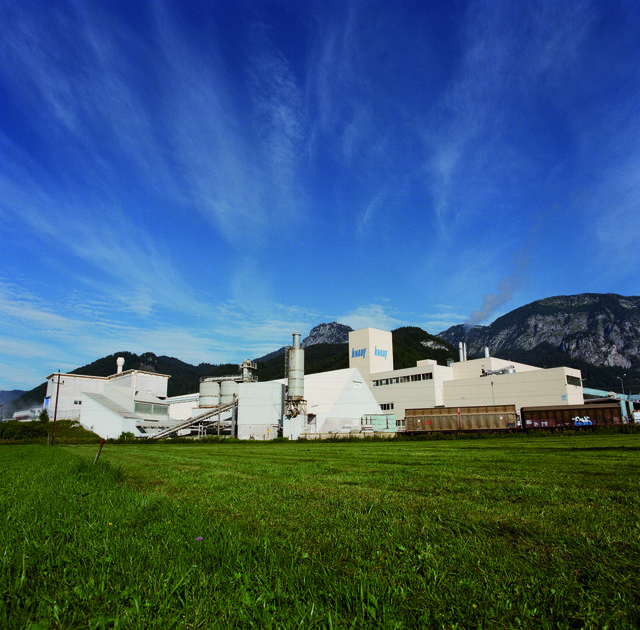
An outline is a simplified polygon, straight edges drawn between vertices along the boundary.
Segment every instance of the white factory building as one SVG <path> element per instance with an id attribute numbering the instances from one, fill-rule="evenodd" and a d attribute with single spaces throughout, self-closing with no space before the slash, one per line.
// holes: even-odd
<path id="1" fill-rule="evenodd" d="M 107 377 L 55 373 L 47 376 L 47 389 L 44 405 L 51 419 L 65 419 L 78 420 L 88 429 L 106 438 L 117 437 L 124 432 L 139 433 L 135 426 L 147 426 L 154 427 L 171 422 L 169 402 L 167 398 L 167 389 L 169 376 L 140 370 L 131 370 L 123 371 L 124 359 L 118 357 L 115 374 Z"/>
<path id="2" fill-rule="evenodd" d="M 459 361 L 446 366 L 439 365 L 433 360 L 419 361 L 415 367 L 394 370 L 392 336 L 391 332 L 370 328 L 366 328 L 349 333 L 349 364 L 360 371 L 384 413 L 395 413 L 401 426 L 407 409 L 440 407 L 481 406 L 515 404 L 516 409 L 527 406 L 584 404 L 580 370 L 564 367 L 545 369 L 491 357 L 487 351 L 483 358 L 467 360 L 466 351 L 462 346 Z"/>
<path id="3" fill-rule="evenodd" d="M 462 347 L 459 360 L 443 367 L 432 360 L 419 361 L 415 367 L 394 370 L 392 332 L 368 328 L 349 333 L 349 368 L 311 375 L 304 375 L 304 351 L 300 346 L 300 334 L 293 334 L 293 344 L 285 352 L 288 378 L 269 382 L 258 382 L 253 373 L 257 366 L 246 359 L 235 376 L 201 378 L 199 391 L 184 396 L 166 397 L 169 376 L 140 370 L 123 370 L 124 359 L 118 358 L 115 374 L 106 378 L 71 374 L 51 374 L 47 379 L 46 407 L 51 418 L 78 420 L 84 427 L 105 438 L 117 438 L 126 432 L 140 438 L 217 435 L 268 441 L 280 436 L 291 439 L 323 437 L 333 434 L 393 433 L 403 427 L 406 409 L 516 404 L 516 408 L 541 405 L 574 405 L 584 403 L 580 371 L 566 367 L 543 369 L 487 356 L 469 361 Z"/>

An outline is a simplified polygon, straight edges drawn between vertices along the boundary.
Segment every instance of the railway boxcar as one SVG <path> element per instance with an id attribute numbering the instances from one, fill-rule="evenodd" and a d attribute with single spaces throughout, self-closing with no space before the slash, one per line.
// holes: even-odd
<path id="1" fill-rule="evenodd" d="M 594 426 L 617 425 L 622 424 L 622 414 L 619 402 L 578 405 L 566 405 L 543 407 L 522 407 L 521 412 L 522 429 L 553 428 L 568 428 L 584 426 Z"/>
<path id="2" fill-rule="evenodd" d="M 509 429 L 515 429 L 517 425 L 517 417 L 515 405 L 495 405 L 489 406 L 407 409 L 405 415 L 407 433 L 421 433 L 451 431 L 475 431 Z"/>

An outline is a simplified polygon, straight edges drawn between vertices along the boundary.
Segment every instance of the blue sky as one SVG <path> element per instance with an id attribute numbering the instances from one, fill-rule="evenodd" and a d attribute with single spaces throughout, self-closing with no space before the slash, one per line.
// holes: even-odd
<path id="1" fill-rule="evenodd" d="M 166 354 L 193 363 L 238 362 L 270 352 L 325 321 L 390 329 L 413 324 L 433 333 L 462 322 L 489 323 L 503 313 L 540 298 L 586 292 L 640 294 L 640 7 L 636 1 L 330 1 L 182 1 L 2 0 L 0 10 L 0 389 L 32 388 L 55 370 L 69 370 L 120 350 Z"/>

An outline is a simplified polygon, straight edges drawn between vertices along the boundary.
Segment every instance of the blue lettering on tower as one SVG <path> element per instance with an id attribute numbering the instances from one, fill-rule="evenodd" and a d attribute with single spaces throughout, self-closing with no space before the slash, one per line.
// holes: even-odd
<path id="1" fill-rule="evenodd" d="M 357 349 L 352 349 L 352 358 L 355 358 L 362 357 L 364 360 L 366 352 L 366 348 L 362 348 L 362 349 L 355 350 Z"/>
<path id="2" fill-rule="evenodd" d="M 386 361 L 388 351 L 386 350 L 378 349 L 376 346 L 374 349 L 374 356 L 378 356 L 384 358 Z"/>

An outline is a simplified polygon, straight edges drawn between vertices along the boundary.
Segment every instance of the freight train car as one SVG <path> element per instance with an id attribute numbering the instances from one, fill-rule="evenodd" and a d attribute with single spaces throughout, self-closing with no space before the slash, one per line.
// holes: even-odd
<path id="1" fill-rule="evenodd" d="M 494 405 L 490 406 L 460 407 L 415 409 L 407 409 L 405 413 L 406 425 L 406 433 L 417 433 L 452 431 L 479 431 L 517 429 L 517 415 L 515 405 Z"/>
<path id="2" fill-rule="evenodd" d="M 565 405 L 545 407 L 522 407 L 521 412 L 522 429 L 555 428 L 568 428 L 588 426 L 618 425 L 622 423 L 622 412 L 619 402 L 608 402 L 606 403 L 579 405 Z"/>

